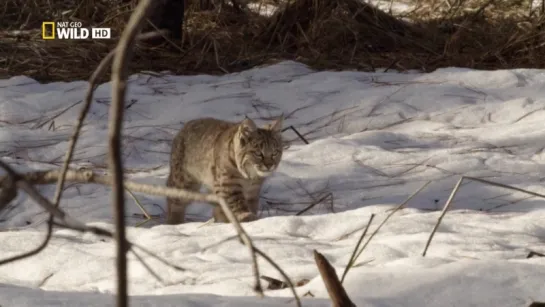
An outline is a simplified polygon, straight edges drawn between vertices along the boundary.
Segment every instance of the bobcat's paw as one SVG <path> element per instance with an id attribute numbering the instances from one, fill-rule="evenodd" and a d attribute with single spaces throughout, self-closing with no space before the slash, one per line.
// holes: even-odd
<path id="1" fill-rule="evenodd" d="M 235 214 L 235 216 L 239 222 L 247 222 L 254 221 L 258 219 L 256 215 L 251 212 L 241 212 L 243 213 Z"/>

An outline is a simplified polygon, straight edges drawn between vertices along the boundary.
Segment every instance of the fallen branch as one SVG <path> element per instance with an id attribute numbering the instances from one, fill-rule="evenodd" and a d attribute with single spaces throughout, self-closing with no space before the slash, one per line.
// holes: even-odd
<path id="1" fill-rule="evenodd" d="M 125 180 L 123 183 L 125 188 L 138 193 L 143 193 L 156 196 L 179 198 L 191 201 L 200 201 L 209 203 L 213 205 L 219 205 L 225 213 L 230 222 L 234 224 L 237 234 L 244 245 L 251 249 L 251 256 L 255 280 L 255 284 L 254 291 L 261 296 L 263 295 L 257 261 L 252 240 L 242 227 L 228 206 L 224 199 L 214 194 L 208 194 L 178 189 L 155 185 L 143 184 Z M 109 175 L 101 175 L 91 170 L 68 170 L 66 173 L 66 181 L 77 183 L 89 183 L 106 185 L 110 186 L 113 178 Z M 31 185 L 52 184 L 61 176 L 60 170 L 53 170 L 49 171 L 38 171 L 18 175 Z M 60 210 L 50 206 L 43 207 L 47 212 L 58 214 L 55 210 Z M 0 178 L 0 183 L 3 183 L 10 178 L 5 176 Z"/>
<path id="2" fill-rule="evenodd" d="M 137 193 L 142 193 L 150 195 L 186 199 L 192 201 L 198 201 L 207 202 L 213 205 L 220 205 L 221 198 L 213 194 L 209 194 L 184 190 L 157 185 L 144 184 L 126 180 L 124 180 L 124 188 Z M 113 178 L 109 175 L 102 175 L 95 171 L 91 170 L 79 170 L 69 169 L 66 173 L 65 178 L 67 182 L 78 183 L 85 183 L 105 185 L 111 186 Z M 48 171 L 40 171 L 30 172 L 18 175 L 27 182 L 32 185 L 42 185 L 53 184 L 61 175 L 61 170 L 52 170 Z M 0 184 L 4 184 L 4 181 L 8 180 L 9 176 L 0 177 Z M 5 164 L 1 159 L 0 163 Z"/>
<path id="3" fill-rule="evenodd" d="M 22 176 L 1 160 L 0 161 L 0 167 L 4 169 L 7 173 L 7 177 L 2 177 L 0 181 L 3 185 L 1 194 L 8 193 L 12 194 L 14 199 L 17 195 L 17 189 L 22 189 L 35 201 L 43 208 L 53 216 L 57 218 L 60 222 L 55 223 L 51 221 L 50 226 L 52 230 L 54 225 L 82 232 L 90 232 L 102 236 L 112 238 L 115 236 L 110 231 L 95 227 L 88 226 L 81 222 L 68 216 L 60 209 L 44 197 Z M 38 253 L 46 246 L 53 232 L 49 231 L 47 239 L 39 246 L 42 248 L 37 248 L 29 252 L 19 255 L 0 260 L 0 266 L 8 263 L 17 261 Z M 177 270 L 184 271 L 185 269 L 172 264 L 144 248 L 127 241 L 128 248 L 135 254 L 134 247 L 138 248 L 162 263 Z M 144 265 L 153 276 L 157 276 L 147 265 L 143 262 Z M 0 202 L 0 209 L 4 203 Z M 55 179 L 51 182 L 54 183 Z"/>

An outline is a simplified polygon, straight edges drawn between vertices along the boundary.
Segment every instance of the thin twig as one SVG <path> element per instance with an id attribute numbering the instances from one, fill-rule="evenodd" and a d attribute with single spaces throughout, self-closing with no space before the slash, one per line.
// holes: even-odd
<path id="1" fill-rule="evenodd" d="M 169 267 L 174 269 L 178 271 L 186 271 L 186 269 L 180 266 L 176 265 L 173 264 L 167 261 L 166 259 L 162 258 L 154 253 L 139 245 L 128 241 L 131 246 L 131 249 L 135 249 L 137 248 L 152 258 Z"/>
<path id="2" fill-rule="evenodd" d="M 131 250 L 133 254 L 146 269 L 149 272 L 159 281 L 163 284 L 164 284 L 164 280 L 147 264 L 144 260 L 135 250 Z"/>
<path id="3" fill-rule="evenodd" d="M 281 269 L 279 265 L 274 262 L 271 258 L 259 249 L 255 247 L 253 247 L 254 251 L 264 259 L 270 264 L 281 274 L 285 281 L 288 285 L 295 299 L 297 307 L 302 307 L 301 302 L 299 297 L 296 291 L 293 283 L 287 274 Z"/>
<path id="4" fill-rule="evenodd" d="M 234 236 L 230 236 L 226 238 L 219 241 L 220 242 L 213 243 L 207 246 L 203 247 L 200 251 L 201 253 L 207 251 L 208 249 L 222 245 L 222 244 L 227 242 L 238 238 L 238 236 L 236 235 Z"/>
<path id="5" fill-rule="evenodd" d="M 215 59 L 217 67 L 225 73 L 227 74 L 230 72 L 223 68 L 220 62 L 219 55 L 219 53 L 216 40 L 212 40 L 215 55 Z"/>
<path id="6" fill-rule="evenodd" d="M 305 208 L 295 214 L 295 216 L 297 216 L 301 215 L 311 209 L 315 206 L 323 201 L 328 198 L 333 196 L 333 194 L 331 193 L 329 193 L 324 196 L 320 198 L 320 199 L 313 202 Z"/>
<path id="7" fill-rule="evenodd" d="M 371 215 L 367 224 L 355 247 L 346 267 L 342 275 L 340 282 L 343 283 L 346 276 L 349 270 L 353 265 L 355 261 L 356 254 L 363 240 L 363 239 L 367 233 L 370 226 L 375 216 L 375 214 L 371 214 Z"/>
<path id="8" fill-rule="evenodd" d="M 456 184 L 451 193 L 445 204 L 441 213 L 430 235 L 423 251 L 422 255 L 424 258 L 430 245 L 434 235 L 438 228 L 442 220 L 451 204 L 452 200 L 453 200 L 455 195 L 459 189 L 464 177 L 461 177 Z"/>
<path id="9" fill-rule="evenodd" d="M 483 183 L 516 191 L 520 192 L 545 199 L 545 195 L 527 190 L 492 181 L 474 177 L 465 176 L 461 176 L 461 177 L 453 189 L 450 196 L 445 204 L 439 217 L 430 235 L 423 251 L 422 256 L 425 256 L 433 238 L 442 220 L 446 214 L 451 205 L 452 200 L 459 189 L 461 185 L 464 180 L 471 180 Z"/>
<path id="10" fill-rule="evenodd" d="M 47 123 L 51 122 L 51 124 L 53 124 L 55 119 L 57 118 L 68 111 L 70 109 L 78 104 L 82 102 L 81 100 L 74 103 L 60 111 L 56 114 L 50 118 L 49 118 L 45 121 L 41 123 L 37 123 L 30 129 L 37 129 L 41 128 L 47 124 Z"/>
<path id="11" fill-rule="evenodd" d="M 148 213 L 140 202 L 134 194 L 133 192 L 128 189 L 126 189 L 126 190 L 137 205 L 139 207 L 147 221 L 152 219 L 152 215 L 151 217 L 149 213 Z"/>
<path id="12" fill-rule="evenodd" d="M 467 176 L 463 176 L 464 179 L 476 181 L 494 186 L 500 187 L 520 192 L 530 195 L 538 197 L 543 198 L 545 199 L 545 194 L 542 194 L 534 192 L 528 190 L 515 187 L 500 183 L 491 181 L 489 180 L 479 178 Z"/>
<path id="13" fill-rule="evenodd" d="M 395 213 L 401 209 L 413 198 L 419 193 L 428 185 L 432 182 L 428 181 L 423 185 L 406 199 L 406 200 L 391 211 L 388 216 L 384 219 L 370 236 L 368 240 L 366 242 L 362 247 L 354 259 L 354 264 L 364 250 L 368 245 L 370 242 L 382 227 Z"/>
<path id="14" fill-rule="evenodd" d="M 211 218 L 196 228 L 201 228 L 212 224 L 212 222 L 213 224 L 215 220 L 214 217 Z"/>
<path id="15" fill-rule="evenodd" d="M 428 185 L 432 182 L 428 181 L 406 199 L 404 202 L 397 206 L 394 210 L 389 213 L 387 217 L 383 220 L 375 230 L 369 237 L 369 238 L 362 247 L 359 251 L 354 258 L 353 263 L 349 266 L 351 267 L 347 267 L 347 270 L 351 268 L 355 262 L 369 244 L 370 242 L 379 231 L 382 227 L 395 213 L 401 209 L 414 197 L 419 193 Z"/>
<path id="16" fill-rule="evenodd" d="M 285 127 L 286 128 L 282 129 L 282 132 L 287 131 L 289 129 L 291 129 L 305 144 L 309 144 L 308 140 L 296 130 L 296 129 L 293 125 L 289 125 L 291 126 Z"/>

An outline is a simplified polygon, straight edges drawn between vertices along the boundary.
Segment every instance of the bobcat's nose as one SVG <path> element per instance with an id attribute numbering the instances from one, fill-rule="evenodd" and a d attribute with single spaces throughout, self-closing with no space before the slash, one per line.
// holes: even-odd
<path id="1" fill-rule="evenodd" d="M 268 162 L 264 162 L 264 166 L 265 170 L 269 171 L 273 170 L 274 167 L 274 163 L 270 161 L 266 161 Z"/>

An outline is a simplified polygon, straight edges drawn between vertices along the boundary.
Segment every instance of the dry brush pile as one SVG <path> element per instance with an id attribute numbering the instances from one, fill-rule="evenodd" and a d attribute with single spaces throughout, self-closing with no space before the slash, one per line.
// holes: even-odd
<path id="1" fill-rule="evenodd" d="M 230 6 L 219 8 L 203 9 L 200 0 L 186 0 L 185 22 L 182 39 L 169 41 L 159 45 L 138 45 L 130 72 L 169 70 L 178 74 L 210 73 L 217 74 L 238 71 L 284 59 L 301 61 L 318 69 L 352 69 L 373 71 L 376 67 L 401 70 L 414 69 L 430 71 L 439 67 L 456 66 L 484 69 L 522 67 L 545 68 L 545 16 L 543 6 L 536 5 L 530 0 L 507 1 L 497 0 L 400 0 L 413 8 L 402 15 L 389 14 L 359 0 L 295 0 L 273 2 L 278 7 L 270 17 L 248 9 L 238 10 Z M 136 0 L 88 0 L 84 1 L 64 0 L 8 0 L 0 10 L 0 76 L 26 75 L 44 81 L 87 79 L 90 72 L 113 47 L 136 4 Z M 53 41 L 41 39 L 41 21 L 81 21 L 85 27 L 112 27 L 112 40 L 95 40 Z"/>

